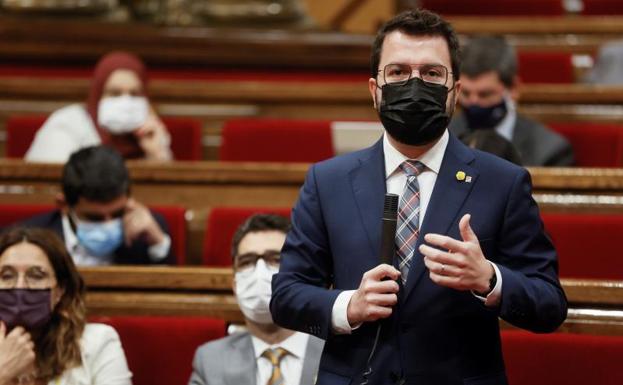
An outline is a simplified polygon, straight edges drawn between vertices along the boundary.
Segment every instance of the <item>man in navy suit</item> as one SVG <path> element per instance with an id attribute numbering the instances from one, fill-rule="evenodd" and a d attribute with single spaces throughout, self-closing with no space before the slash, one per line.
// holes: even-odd
<path id="1" fill-rule="evenodd" d="M 526 170 L 489 154 L 467 148 L 446 130 L 460 90 L 458 40 L 450 25 L 434 13 L 418 10 L 404 12 L 383 25 L 372 47 L 372 67 L 369 90 L 386 132 L 381 140 L 367 149 L 312 165 L 293 212 L 292 227 L 283 248 L 280 272 L 273 276 L 272 314 L 277 324 L 327 339 L 316 384 L 507 384 L 500 341 L 498 316 L 515 326 L 538 332 L 553 332 L 566 318 L 567 302 L 557 276 L 557 254 L 544 232 L 537 206 L 531 196 L 531 180 Z M 394 266 L 379 263 L 384 193 L 401 195 Z"/>

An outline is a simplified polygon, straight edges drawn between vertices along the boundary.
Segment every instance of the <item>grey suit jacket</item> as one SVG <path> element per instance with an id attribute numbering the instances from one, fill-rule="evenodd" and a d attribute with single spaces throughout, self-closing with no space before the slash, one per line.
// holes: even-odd
<path id="1" fill-rule="evenodd" d="M 204 344 L 197 349 L 193 362 L 193 371 L 188 385 L 262 385 L 256 383 L 256 362 L 250 333 L 245 332 L 236 334 Z M 300 385 L 310 385 L 314 384 L 324 343 L 324 341 L 314 336 L 310 336 L 307 346 L 303 364 Z"/>
<path id="2" fill-rule="evenodd" d="M 520 155 L 523 166 L 545 166 L 566 167 L 573 166 L 574 162 L 573 150 L 570 144 L 565 138 L 549 129 L 537 122 L 524 117 L 518 114 L 513 133 L 512 144 Z M 450 131 L 460 138 L 463 135 L 468 131 L 467 122 L 462 112 L 454 116 L 449 126 Z"/>

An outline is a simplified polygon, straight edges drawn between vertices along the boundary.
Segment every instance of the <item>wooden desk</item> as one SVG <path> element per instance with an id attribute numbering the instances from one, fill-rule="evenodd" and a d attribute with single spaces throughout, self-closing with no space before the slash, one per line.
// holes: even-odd
<path id="1" fill-rule="evenodd" d="M 132 193 L 138 200 L 149 205 L 177 205 L 185 207 L 192 213 L 188 225 L 188 260 L 191 264 L 200 262 L 206 219 L 211 208 L 217 206 L 240 206 L 291 207 L 295 203 L 307 170 L 308 164 L 281 164 L 202 162 L 177 162 L 173 164 L 153 164 L 135 161 L 128 163 L 133 182 Z M 533 181 L 535 198 L 543 211 L 623 212 L 623 169 L 584 169 L 530 168 Z M 61 165 L 31 164 L 18 160 L 2 159 L 0 163 L 0 199 L 5 203 L 52 203 L 56 193 L 60 191 Z"/>
<path id="2" fill-rule="evenodd" d="M 242 322 L 243 318 L 232 292 L 232 271 L 228 268 L 110 266 L 112 267 L 79 268 L 88 288 L 87 303 L 89 315 L 178 315 L 209 316 L 223 318 L 231 322 Z M 562 283 L 568 298 L 570 307 L 569 316 L 561 330 L 566 332 L 623 335 L 623 282 L 588 280 L 575 280 L 565 279 Z"/>

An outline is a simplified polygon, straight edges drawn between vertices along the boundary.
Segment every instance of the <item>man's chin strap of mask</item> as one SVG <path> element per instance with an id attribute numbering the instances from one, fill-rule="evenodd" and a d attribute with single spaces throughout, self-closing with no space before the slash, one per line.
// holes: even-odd
<path id="1" fill-rule="evenodd" d="M 443 133 L 447 127 L 450 117 L 446 112 L 446 105 L 449 89 L 444 86 L 425 82 L 415 76 L 405 84 L 397 85 L 387 84 L 381 87 L 382 97 L 378 110 L 380 119 L 389 135 L 400 143 L 416 146 L 426 145 L 438 139 Z"/>

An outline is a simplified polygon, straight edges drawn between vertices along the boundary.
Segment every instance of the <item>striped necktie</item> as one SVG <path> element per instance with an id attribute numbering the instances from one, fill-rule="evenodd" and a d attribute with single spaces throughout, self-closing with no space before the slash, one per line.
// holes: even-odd
<path id="1" fill-rule="evenodd" d="M 397 223 L 398 227 L 396 234 L 396 241 L 397 253 L 402 282 L 406 284 L 407 279 L 415 247 L 419 234 L 420 194 L 417 176 L 422 172 L 425 167 L 421 162 L 412 160 L 406 160 L 400 166 L 401 170 L 407 175 L 407 181 L 399 202 L 398 219 Z"/>
<path id="2" fill-rule="evenodd" d="M 273 349 L 267 349 L 263 352 L 261 356 L 268 359 L 271 363 L 273 367 L 271 375 L 266 384 L 267 385 L 284 385 L 284 380 L 281 371 L 280 365 L 281 361 L 288 353 L 285 349 L 281 348 L 277 348 Z"/>

